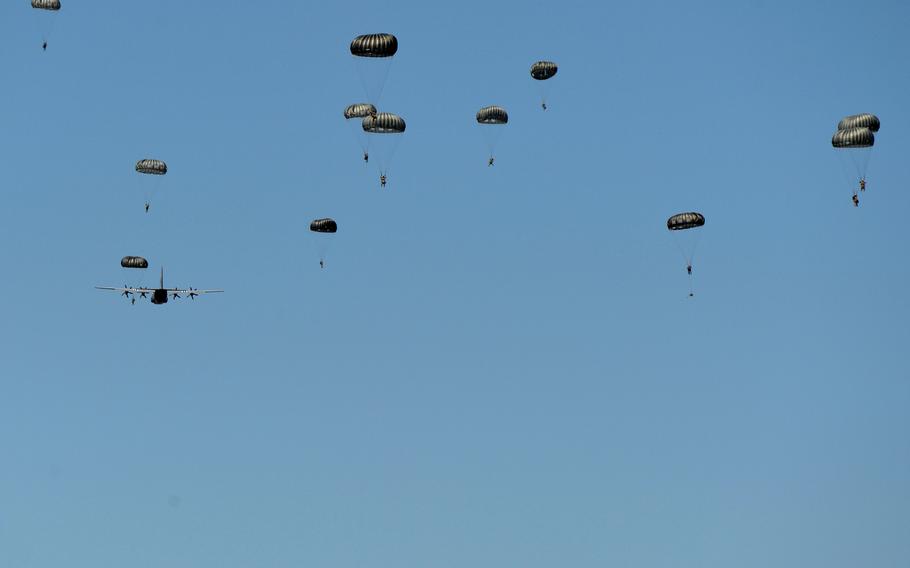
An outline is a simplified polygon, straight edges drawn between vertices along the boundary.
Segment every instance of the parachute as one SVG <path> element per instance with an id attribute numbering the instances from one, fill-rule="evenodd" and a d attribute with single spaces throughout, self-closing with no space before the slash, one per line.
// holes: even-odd
<path id="1" fill-rule="evenodd" d="M 839 130 L 832 136 L 832 146 L 839 149 L 852 148 L 871 148 L 874 144 L 874 135 L 871 129 L 863 127 Z"/>
<path id="2" fill-rule="evenodd" d="M 556 75 L 558 68 L 555 62 L 549 61 L 537 61 L 530 67 L 530 74 L 537 84 L 537 87 L 540 94 L 542 108 L 546 111 L 550 82 L 546 81 Z"/>
<path id="3" fill-rule="evenodd" d="M 881 124 L 877 116 L 869 113 L 862 113 L 845 117 L 839 121 L 836 131 L 832 137 L 831 144 L 837 151 L 842 170 L 855 198 L 856 188 L 858 183 L 860 191 L 865 191 L 868 166 L 875 140 L 874 132 L 879 131 Z M 858 203 L 854 198 L 854 204 Z"/>
<path id="4" fill-rule="evenodd" d="M 476 115 L 477 122 L 481 124 L 496 125 L 503 125 L 508 123 L 508 115 L 505 109 L 494 105 L 481 108 Z"/>
<path id="5" fill-rule="evenodd" d="M 350 43 L 350 51 L 354 59 L 361 82 L 368 101 L 374 104 L 378 104 L 384 87 L 393 58 L 398 49 L 398 40 L 394 35 L 386 33 L 359 35 Z"/>
<path id="6" fill-rule="evenodd" d="M 675 238 L 676 244 L 685 259 L 689 283 L 689 297 L 694 296 L 692 280 L 692 264 L 700 232 L 691 230 L 704 226 L 705 222 L 705 218 L 701 213 L 695 212 L 683 212 L 673 215 L 667 219 L 667 229 L 679 236 Z"/>
<path id="7" fill-rule="evenodd" d="M 541 81 L 547 80 L 556 75 L 558 68 L 554 62 L 548 61 L 538 61 L 531 65 L 530 73 L 533 79 Z"/>
<path id="8" fill-rule="evenodd" d="M 161 177 L 167 173 L 167 166 L 164 161 L 156 159 L 142 159 L 137 162 L 135 166 L 136 173 L 145 174 L 139 184 L 141 186 L 147 213 L 153 197 L 156 195 L 161 183 Z M 147 175 L 153 178 L 144 177 Z"/>
<path id="9" fill-rule="evenodd" d="M 350 120 L 356 118 L 361 119 L 378 114 L 375 106 L 369 103 L 356 103 L 350 105 L 344 109 L 344 117 L 354 137 L 362 150 L 365 162 L 368 162 L 369 142 L 371 138 L 365 134 L 360 120 Z"/>
<path id="10" fill-rule="evenodd" d="M 125 268 L 129 268 L 148 269 L 148 262 L 145 258 L 138 256 L 126 256 L 121 259 L 121 267 Z"/>
<path id="11" fill-rule="evenodd" d="M 375 149 L 376 156 L 383 188 L 393 156 L 401 139 L 399 135 L 405 132 L 406 126 L 405 120 L 396 114 L 380 112 L 374 115 L 363 118 L 362 123 L 362 130 L 366 133 L 368 138 L 372 138 L 371 146 Z"/>
<path id="12" fill-rule="evenodd" d="M 671 216 L 667 221 L 667 228 L 672 231 L 690 229 L 703 226 L 705 223 L 705 219 L 702 214 L 695 212 L 686 212 Z"/>
<path id="13" fill-rule="evenodd" d="M 359 118 L 364 118 L 368 116 L 372 116 L 377 114 L 377 110 L 374 105 L 367 103 L 354 103 L 345 108 L 344 113 L 344 119 Z"/>
<path id="14" fill-rule="evenodd" d="M 851 115 L 844 118 L 839 122 L 837 128 L 840 131 L 855 128 L 867 128 L 876 133 L 880 128 L 880 121 L 878 117 L 869 113 L 860 113 L 862 114 Z"/>
<path id="15" fill-rule="evenodd" d="M 337 232 L 337 224 L 332 218 L 320 218 L 312 221 L 310 225 L 310 231 L 321 233 L 333 233 Z"/>
<path id="16" fill-rule="evenodd" d="M 351 54 L 356 57 L 383 58 L 391 57 L 396 54 L 398 47 L 398 40 L 394 35 L 385 33 L 367 34 L 358 36 L 351 42 L 350 47 Z"/>
<path id="17" fill-rule="evenodd" d="M 158 175 L 163 175 L 167 173 L 167 166 L 165 162 L 155 159 L 142 159 L 137 162 L 135 168 L 137 172 L 145 174 Z"/>
<path id="18" fill-rule="evenodd" d="M 498 128 L 486 128 L 486 126 L 493 125 L 504 125 L 508 123 L 508 114 L 504 108 L 493 105 L 481 108 L 477 113 L 476 118 L 477 123 L 483 126 L 482 130 L 489 152 L 489 156 L 488 165 L 492 166 L 494 159 L 494 150 L 502 133 L 502 129 Z"/>
<path id="19" fill-rule="evenodd" d="M 362 127 L 365 132 L 373 134 L 380 134 L 401 133 L 405 132 L 406 127 L 406 123 L 400 116 L 390 113 L 381 112 L 373 116 L 368 116 L 363 119 L 362 123 Z"/>
<path id="20" fill-rule="evenodd" d="M 61 6 L 60 0 L 31 0 L 31 4 L 32 8 L 52 11 L 56 11 L 60 10 Z"/>

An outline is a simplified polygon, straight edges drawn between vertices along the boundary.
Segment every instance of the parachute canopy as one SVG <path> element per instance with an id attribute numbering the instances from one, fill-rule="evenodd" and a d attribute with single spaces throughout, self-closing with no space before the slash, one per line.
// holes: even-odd
<path id="1" fill-rule="evenodd" d="M 367 103 L 355 103 L 345 108 L 344 113 L 345 119 L 358 118 L 363 118 L 377 114 L 377 110 L 374 105 Z"/>
<path id="2" fill-rule="evenodd" d="M 695 212 L 685 212 L 671 216 L 667 221 L 667 227 L 670 231 L 689 229 L 703 226 L 705 223 L 705 218 L 702 214 Z"/>
<path id="3" fill-rule="evenodd" d="M 405 132 L 406 127 L 406 123 L 400 116 L 390 113 L 381 112 L 374 115 L 366 116 L 362 122 L 362 127 L 365 132 L 377 134 L 400 133 Z"/>
<path id="4" fill-rule="evenodd" d="M 31 5 L 33 8 L 40 9 L 55 11 L 60 10 L 61 6 L 60 0 L 31 0 Z"/>
<path id="5" fill-rule="evenodd" d="M 477 112 L 476 117 L 477 122 L 481 124 L 508 124 L 508 114 L 504 108 L 497 106 L 488 106 L 482 108 Z"/>
<path id="6" fill-rule="evenodd" d="M 880 121 L 878 117 L 869 113 L 860 113 L 862 114 L 851 115 L 844 118 L 838 123 L 837 130 L 846 130 L 856 128 L 867 128 L 873 132 L 878 132 L 880 128 Z"/>
<path id="7" fill-rule="evenodd" d="M 314 232 L 325 233 L 333 233 L 337 232 L 337 224 L 332 218 L 323 218 L 321 219 L 317 219 L 311 222 L 310 226 L 310 230 Z"/>
<path id="8" fill-rule="evenodd" d="M 530 73 L 533 79 L 538 80 L 546 80 L 552 77 L 557 73 L 558 67 L 553 61 L 538 61 L 533 64 L 530 69 Z"/>
<path id="9" fill-rule="evenodd" d="M 124 268 L 137 268 L 144 269 L 148 268 L 148 262 L 145 258 L 138 256 L 126 256 L 121 259 L 121 266 Z"/>
<path id="10" fill-rule="evenodd" d="M 832 146 L 835 148 L 868 148 L 874 146 L 874 133 L 868 128 L 847 128 L 849 129 L 839 130 L 832 136 Z"/>
<path id="11" fill-rule="evenodd" d="M 167 166 L 164 161 L 153 159 L 142 159 L 136 163 L 135 169 L 138 173 L 157 175 L 163 175 L 167 173 Z"/>
<path id="12" fill-rule="evenodd" d="M 369 34 L 357 36 L 350 44 L 350 48 L 351 54 L 357 57 L 363 57 L 382 58 L 394 56 L 398 48 L 398 40 L 393 34 L 381 33 L 379 34 Z"/>

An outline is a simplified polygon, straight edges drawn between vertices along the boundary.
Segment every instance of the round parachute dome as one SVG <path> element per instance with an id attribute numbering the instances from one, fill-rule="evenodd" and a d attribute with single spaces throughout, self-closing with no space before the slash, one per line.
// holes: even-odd
<path id="1" fill-rule="evenodd" d="M 667 228 L 670 230 L 681 230 L 694 228 L 703 226 L 705 223 L 705 218 L 702 214 L 695 212 L 685 212 L 671 216 L 667 221 Z"/>
<path id="2" fill-rule="evenodd" d="M 364 57 L 381 58 L 394 56 L 398 48 L 398 40 L 393 34 L 381 33 L 379 34 L 369 34 L 357 36 L 350 44 L 350 48 L 351 54 L 357 57 Z"/>
<path id="3" fill-rule="evenodd" d="M 374 105 L 367 103 L 356 103 L 345 108 L 344 113 L 345 119 L 358 118 L 363 118 L 369 116 L 377 115 L 377 110 Z"/>
<path id="4" fill-rule="evenodd" d="M 135 168 L 137 172 L 145 174 L 158 175 L 163 175 L 167 173 L 167 167 L 166 163 L 160 160 L 152 159 L 144 159 L 137 162 Z"/>
<path id="5" fill-rule="evenodd" d="M 533 79 L 538 80 L 546 80 L 556 75 L 558 68 L 554 62 L 550 61 L 538 61 L 533 64 L 530 69 L 530 73 Z"/>
<path id="6" fill-rule="evenodd" d="M 845 130 L 855 128 L 867 128 L 873 132 L 878 132 L 880 128 L 880 121 L 878 117 L 868 112 L 844 117 L 838 124 L 837 130 Z"/>
<path id="7" fill-rule="evenodd" d="M 310 226 L 310 230 L 314 232 L 325 233 L 333 233 L 337 232 L 337 224 L 332 218 L 323 218 L 321 219 L 317 219 L 311 222 Z"/>
<path id="8" fill-rule="evenodd" d="M 874 146 L 874 133 L 868 128 L 850 128 L 843 130 L 839 130 L 832 136 L 832 146 L 835 148 L 866 148 Z"/>
<path id="9" fill-rule="evenodd" d="M 381 112 L 374 115 L 365 117 L 362 122 L 362 126 L 363 130 L 369 133 L 380 134 L 397 133 L 401 133 L 405 132 L 406 126 L 404 119 L 397 115 L 390 113 Z"/>
<path id="10" fill-rule="evenodd" d="M 508 124 L 508 114 L 504 108 L 497 106 L 488 106 L 482 108 L 477 112 L 476 117 L 477 122 L 481 124 Z"/>
<path id="11" fill-rule="evenodd" d="M 124 268 L 137 268 L 144 269 L 148 268 L 148 262 L 145 258 L 138 256 L 126 256 L 121 259 L 121 266 Z"/>
<path id="12" fill-rule="evenodd" d="M 31 5 L 33 8 L 40 9 L 55 11 L 60 10 L 61 6 L 60 0 L 31 0 Z"/>

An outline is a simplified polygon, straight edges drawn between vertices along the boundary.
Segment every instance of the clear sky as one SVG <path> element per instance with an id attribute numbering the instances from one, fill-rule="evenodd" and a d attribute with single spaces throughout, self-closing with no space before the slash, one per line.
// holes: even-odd
<path id="1" fill-rule="evenodd" d="M 63 0 L 46 53 L 41 50 L 43 19 L 23 0 L 0 3 L 0 190 L 0 568 L 405 567 L 906 568 L 910 562 L 910 337 L 908 195 L 910 7 L 904 2 L 457 2 L 128 2 Z M 342 109 L 365 97 L 347 46 L 355 35 L 376 32 L 396 33 L 400 44 L 379 107 L 408 121 L 384 191 L 344 124 Z M 829 141 L 842 115 L 873 111 L 883 120 L 858 210 Z M 127 282 L 118 260 L 131 253 L 149 258 L 148 286 L 164 265 L 167 285 L 224 288 L 225 294 L 152 307 L 92 289 Z M 707 217 L 695 261 L 695 297 L 689 299 L 685 265 L 664 223 L 670 214 L 698 210 Z M 504 106 L 510 114 L 492 169 L 474 112 L 489 103 Z M 135 161 L 161 157 L 169 166 L 146 216 Z M 544 113 L 528 69 L 539 58 L 559 63 Z M 308 223 L 326 215 L 339 222 L 323 271 Z"/>

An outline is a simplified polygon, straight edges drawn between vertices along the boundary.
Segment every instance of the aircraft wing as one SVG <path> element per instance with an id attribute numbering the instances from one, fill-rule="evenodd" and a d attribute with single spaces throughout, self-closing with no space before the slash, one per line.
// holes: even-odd
<path id="1" fill-rule="evenodd" d="M 198 295 L 206 294 L 211 293 L 221 293 L 225 290 L 203 290 L 191 288 L 187 289 L 174 289 L 166 289 L 167 294 L 172 297 L 186 297 L 188 296 L 192 298 Z"/>
<path id="2" fill-rule="evenodd" d="M 119 292 L 124 295 L 137 294 L 135 295 L 148 294 L 152 292 L 152 290 L 147 288 L 117 287 L 107 287 L 97 286 L 94 288 L 101 290 L 114 291 Z"/>

